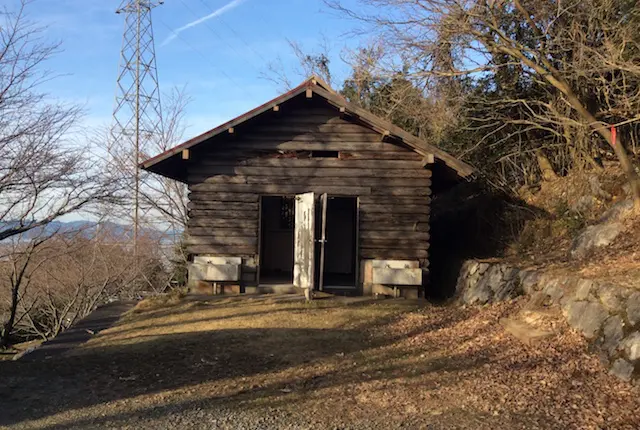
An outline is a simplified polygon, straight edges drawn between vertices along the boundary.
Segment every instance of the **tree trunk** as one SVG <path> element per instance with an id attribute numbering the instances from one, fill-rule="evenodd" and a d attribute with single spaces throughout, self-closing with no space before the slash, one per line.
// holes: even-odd
<path id="1" fill-rule="evenodd" d="M 542 175 L 542 179 L 547 182 L 557 181 L 558 177 L 553 168 L 551 163 L 547 157 L 543 153 L 541 150 L 537 150 L 536 155 L 537 161 Z"/>
<path id="2" fill-rule="evenodd" d="M 640 177 L 637 173 L 620 139 L 617 139 L 617 142 L 613 142 L 612 146 L 616 155 L 620 162 L 622 169 L 626 175 L 631 188 L 631 193 L 634 200 L 636 209 L 640 210 Z"/>
<path id="3" fill-rule="evenodd" d="M 597 119 L 586 107 L 581 101 L 570 85 L 561 77 L 558 71 L 542 58 L 545 67 L 533 61 L 529 58 L 521 51 L 511 46 L 496 46 L 492 40 L 486 44 L 490 49 L 494 48 L 501 52 L 519 60 L 542 76 L 546 81 L 565 95 L 568 102 L 586 122 L 590 125 L 591 129 L 601 135 L 613 149 L 618 159 L 631 187 L 631 192 L 635 203 L 635 207 L 640 211 L 640 178 L 634 168 L 622 143 L 616 138 L 617 142 L 613 141 L 613 137 L 608 125 Z M 485 37 L 481 33 L 479 37 Z"/>
<path id="4" fill-rule="evenodd" d="M 567 83 L 552 76 L 545 76 L 550 83 L 563 92 L 574 109 L 578 112 L 581 117 L 585 119 L 592 129 L 603 137 L 614 151 L 626 176 L 631 187 L 631 192 L 637 209 L 640 210 L 640 178 L 636 172 L 624 146 L 618 137 L 614 142 L 614 137 L 606 124 L 597 120 L 595 116 L 583 105 L 573 90 Z"/>
<path id="5" fill-rule="evenodd" d="M 13 328 L 14 323 L 17 312 L 18 302 L 18 288 L 14 286 L 12 289 L 11 306 L 9 319 L 5 323 L 3 329 L 2 336 L 0 339 L 0 347 L 4 348 L 8 346 Z"/>

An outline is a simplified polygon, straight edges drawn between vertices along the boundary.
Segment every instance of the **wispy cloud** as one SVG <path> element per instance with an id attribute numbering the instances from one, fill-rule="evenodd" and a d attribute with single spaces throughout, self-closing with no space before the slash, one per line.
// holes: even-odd
<path id="1" fill-rule="evenodd" d="M 187 24 L 177 29 L 162 42 L 161 47 L 166 45 L 178 37 L 180 33 L 203 23 L 216 17 L 220 16 L 229 11 L 239 6 L 247 0 L 233 0 L 225 5 L 208 15 Z"/>

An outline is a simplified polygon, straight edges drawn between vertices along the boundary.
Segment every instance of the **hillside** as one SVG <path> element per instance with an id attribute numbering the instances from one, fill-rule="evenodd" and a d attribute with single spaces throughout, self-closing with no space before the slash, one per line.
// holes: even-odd
<path id="1" fill-rule="evenodd" d="M 640 288 L 640 216 L 634 209 L 626 179 L 616 164 L 612 163 L 598 171 L 586 172 L 575 172 L 552 181 L 545 181 L 536 189 L 522 188 L 521 198 L 529 208 L 536 211 L 536 215 L 523 222 L 521 230 L 513 243 L 508 248 L 505 255 L 507 261 L 517 265 L 544 269 L 555 272 L 570 272 L 576 276 L 609 281 L 617 285 Z"/>

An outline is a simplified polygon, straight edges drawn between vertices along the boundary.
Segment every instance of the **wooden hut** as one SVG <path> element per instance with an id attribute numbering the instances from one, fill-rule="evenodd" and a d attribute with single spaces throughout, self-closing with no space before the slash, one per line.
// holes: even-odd
<path id="1" fill-rule="evenodd" d="M 291 292 L 301 289 L 310 295 L 313 290 L 343 293 L 415 296 L 427 278 L 429 263 L 429 218 L 432 191 L 443 189 L 472 174 L 472 167 L 384 120 L 348 102 L 318 78 L 312 77 L 297 87 L 273 100 L 143 163 L 143 169 L 186 183 L 189 189 L 189 221 L 187 229 L 187 250 L 193 256 L 189 271 L 190 287 L 215 293 Z"/>

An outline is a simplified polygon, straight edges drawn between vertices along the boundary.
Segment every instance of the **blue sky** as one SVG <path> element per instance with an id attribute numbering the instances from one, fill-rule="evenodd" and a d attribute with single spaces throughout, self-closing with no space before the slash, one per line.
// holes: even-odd
<path id="1" fill-rule="evenodd" d="M 174 31 L 229 4 L 232 0 L 166 0 L 165 4 L 155 9 L 153 15 L 160 83 L 163 93 L 174 87 L 185 87 L 192 100 L 187 112 L 188 129 L 185 138 L 201 133 L 278 95 L 283 88 L 259 76 L 267 70 L 267 63 L 281 57 L 288 72 L 293 72 L 296 61 L 286 39 L 297 41 L 308 51 L 314 51 L 324 36 L 331 44 L 332 67 L 337 83 L 346 76 L 348 69 L 340 60 L 341 51 L 356 46 L 357 40 L 347 34 L 354 24 L 328 9 L 321 0 L 246 0 L 235 7 L 228 7 L 223 14 L 204 23 L 184 30 L 179 37 L 162 44 Z M 63 51 L 49 61 L 46 66 L 60 76 L 48 84 L 46 90 L 52 97 L 84 106 L 86 113 L 82 126 L 89 127 L 110 124 L 123 28 L 123 16 L 115 13 L 122 0 L 35 0 L 28 9 L 30 19 L 47 26 L 46 37 L 61 42 Z M 6 0 L 9 8 L 18 4 L 17 0 Z"/>

